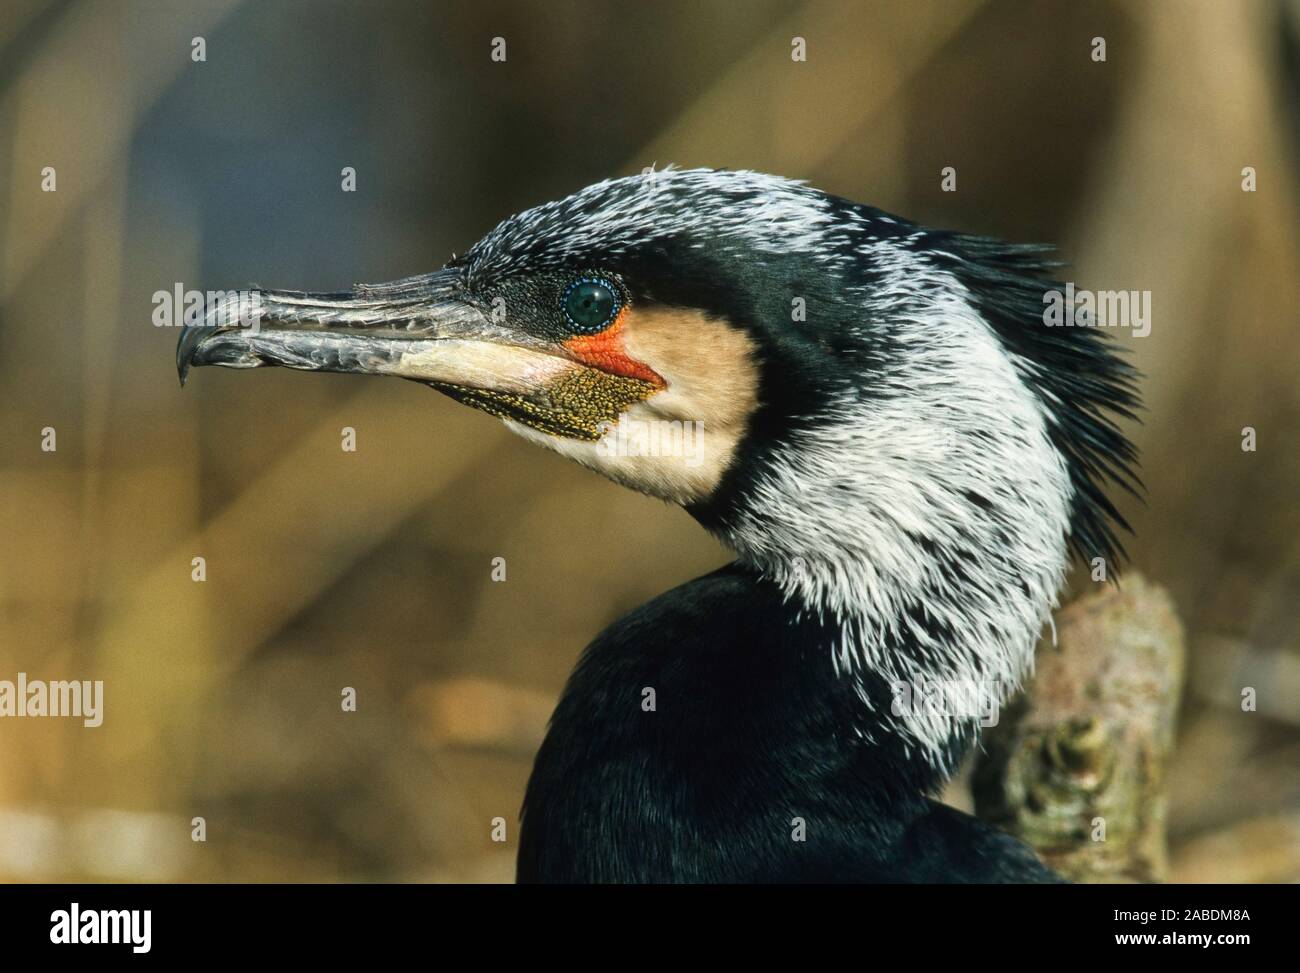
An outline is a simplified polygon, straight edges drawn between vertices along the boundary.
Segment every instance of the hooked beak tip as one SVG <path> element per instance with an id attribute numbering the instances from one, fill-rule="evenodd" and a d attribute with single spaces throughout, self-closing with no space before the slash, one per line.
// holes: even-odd
<path id="1" fill-rule="evenodd" d="M 204 336 L 202 332 L 192 326 L 188 326 L 183 330 L 178 342 L 176 352 L 176 368 L 180 386 L 183 388 L 186 384 L 191 367 L 193 358 L 199 344 Z"/>

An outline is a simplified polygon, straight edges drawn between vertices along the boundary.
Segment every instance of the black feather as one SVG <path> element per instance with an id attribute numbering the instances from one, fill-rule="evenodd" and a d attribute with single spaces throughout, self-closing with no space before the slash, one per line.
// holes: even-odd
<path id="1" fill-rule="evenodd" d="M 1053 275 L 1063 264 L 1052 258 L 1052 249 L 1039 245 L 1017 245 L 982 237 L 943 232 L 925 235 L 917 244 L 939 265 L 951 271 L 969 292 L 974 303 L 1009 350 L 1032 365 L 1030 384 L 1047 409 L 1051 439 L 1066 459 L 1074 491 L 1070 545 L 1077 556 L 1085 560 L 1100 556 L 1116 567 L 1127 554 L 1117 533 L 1131 529 L 1105 492 L 1110 483 L 1139 498 L 1143 486 L 1136 472 L 1137 450 L 1118 425 L 1116 419 L 1137 420 L 1140 403 L 1137 385 L 1139 373 L 1125 358 L 1122 349 L 1103 330 L 1093 327 L 1049 327 L 1043 322 L 1044 294 L 1065 288 Z"/>

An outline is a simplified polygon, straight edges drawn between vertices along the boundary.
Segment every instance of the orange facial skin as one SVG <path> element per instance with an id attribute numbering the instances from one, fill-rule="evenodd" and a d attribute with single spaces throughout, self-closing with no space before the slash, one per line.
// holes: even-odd
<path id="1" fill-rule="evenodd" d="M 666 386 L 665 380 L 652 369 L 628 355 L 624 346 L 623 334 L 629 308 L 625 305 L 618 313 L 611 325 L 597 334 L 575 336 L 564 341 L 563 346 L 574 359 L 584 364 L 612 375 L 640 379 L 661 388 Z"/>

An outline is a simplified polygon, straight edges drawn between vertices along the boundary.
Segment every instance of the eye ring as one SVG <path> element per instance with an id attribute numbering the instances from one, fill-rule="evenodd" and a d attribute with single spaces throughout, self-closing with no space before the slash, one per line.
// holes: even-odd
<path id="1" fill-rule="evenodd" d="M 598 276 L 585 275 L 575 279 L 566 286 L 560 301 L 561 309 L 569 325 L 575 332 L 583 334 L 595 334 L 607 328 L 617 316 L 623 305 L 619 289 L 608 279 Z"/>

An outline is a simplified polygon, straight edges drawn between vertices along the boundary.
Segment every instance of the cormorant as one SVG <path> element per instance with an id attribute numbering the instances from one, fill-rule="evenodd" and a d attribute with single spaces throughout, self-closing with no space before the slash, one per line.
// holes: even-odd
<path id="1" fill-rule="evenodd" d="M 973 882 L 1058 880 L 1021 842 L 932 799 L 977 737 L 980 712 L 960 699 L 1003 702 L 1025 676 L 1073 552 L 1114 562 L 1122 520 L 1104 492 L 1109 484 L 1134 485 L 1135 451 L 1114 423 L 1137 409 L 1136 374 L 1095 327 L 1048 327 L 1042 313 L 1054 264 L 1047 249 L 931 229 L 784 178 L 744 171 L 670 170 L 605 181 L 509 218 L 437 272 L 335 294 L 257 291 L 236 310 L 231 298 L 181 334 L 177 357 L 182 383 L 191 364 L 387 374 L 425 383 L 623 485 L 680 505 L 736 552 L 736 562 L 666 593 L 610 626 L 587 647 L 558 704 L 527 788 L 517 869 L 520 881 L 640 882 L 865 881 Z M 641 450 L 647 429 L 699 422 L 699 450 Z"/>

